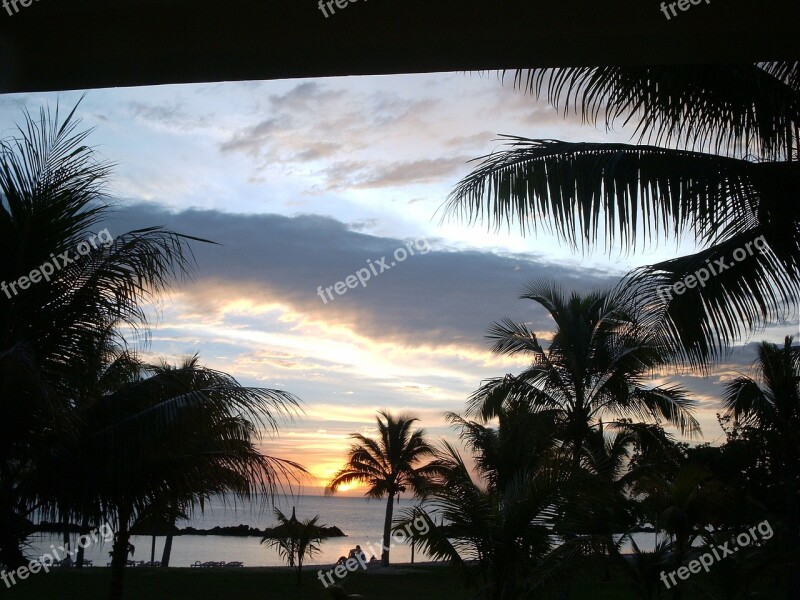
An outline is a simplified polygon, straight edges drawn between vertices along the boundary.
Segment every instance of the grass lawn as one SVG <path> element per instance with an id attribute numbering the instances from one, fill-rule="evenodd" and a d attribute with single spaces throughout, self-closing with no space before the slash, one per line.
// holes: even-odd
<path id="1" fill-rule="evenodd" d="M 125 583 L 125 600 L 332 600 L 318 579 L 316 569 L 309 567 L 304 574 L 302 588 L 296 585 L 294 575 L 286 570 L 259 568 L 229 569 L 127 569 Z M 411 567 L 392 567 L 387 571 L 372 573 L 353 573 L 346 578 L 345 587 L 348 592 L 360 594 L 366 599 L 397 600 L 467 600 L 473 595 L 449 569 L 438 567 L 415 566 Z M 40 600 L 51 598 L 62 600 L 105 600 L 108 589 L 110 570 L 105 568 L 92 568 L 81 571 L 52 570 L 49 574 L 40 573 L 20 582 L 8 591 L 0 581 L 0 598 L 11 600 Z M 570 600 L 638 600 L 628 588 L 625 580 L 618 579 L 608 582 L 573 582 Z M 753 598 L 766 599 L 785 598 L 785 593 L 771 594 L 768 588 Z M 683 595 L 684 600 L 707 598 L 687 589 Z M 661 598 L 670 598 L 665 590 Z"/>
<path id="2" fill-rule="evenodd" d="M 125 583 L 125 599 L 134 600 L 332 600 L 317 578 L 316 569 L 304 570 L 303 587 L 297 587 L 294 575 L 286 570 L 255 568 L 233 569 L 204 569 L 172 568 L 168 570 L 135 568 L 126 570 Z M 389 571 L 379 574 L 351 574 L 344 585 L 348 592 L 361 594 L 368 598 L 379 598 L 383 600 L 462 600 L 465 596 L 463 585 L 446 569 L 436 568 L 416 568 L 412 570 L 400 569 L 396 574 Z M 40 573 L 20 582 L 8 591 L 0 581 L 0 598 L 11 600 L 40 600 L 48 598 L 63 600 L 101 600 L 106 597 L 111 571 L 105 568 L 91 568 L 80 571 L 53 570 L 48 574 Z"/>

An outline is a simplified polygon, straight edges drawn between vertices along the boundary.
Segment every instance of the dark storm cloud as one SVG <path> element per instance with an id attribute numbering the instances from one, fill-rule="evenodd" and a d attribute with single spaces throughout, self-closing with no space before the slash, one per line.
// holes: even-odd
<path id="1" fill-rule="evenodd" d="M 501 256 L 494 253 L 448 249 L 433 239 L 428 240 L 435 249 L 423 255 L 425 243 L 416 241 L 416 254 L 370 280 L 365 288 L 360 286 L 324 304 L 318 294 L 318 287 L 328 287 L 385 256 L 387 265 L 394 260 L 393 253 L 408 241 L 362 234 L 336 220 L 319 216 L 237 215 L 195 210 L 171 213 L 153 205 L 140 204 L 121 209 L 110 226 L 115 235 L 129 229 L 159 224 L 183 233 L 217 241 L 221 246 L 194 244 L 198 265 L 197 282 L 182 289 L 201 305 L 209 299 L 209 289 L 258 297 L 255 301 L 280 302 L 300 314 L 332 324 L 342 324 L 369 338 L 411 345 L 445 345 L 454 343 L 486 348 L 483 336 L 490 323 L 505 316 L 532 323 L 535 330 L 549 331 L 553 324 L 529 301 L 517 300 L 521 286 L 535 278 L 548 277 L 560 281 L 566 291 L 590 289 L 613 284 L 617 279 L 601 271 L 540 262 L 536 255 Z"/>

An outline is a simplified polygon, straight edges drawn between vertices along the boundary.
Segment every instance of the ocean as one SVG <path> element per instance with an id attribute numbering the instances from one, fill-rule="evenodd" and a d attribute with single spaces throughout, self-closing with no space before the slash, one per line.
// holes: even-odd
<path id="1" fill-rule="evenodd" d="M 348 537 L 328 539 L 322 542 L 320 553 L 306 563 L 310 565 L 331 565 L 357 545 L 361 546 L 368 559 L 373 555 L 379 556 L 386 505 L 385 500 L 372 500 L 361 497 L 304 495 L 300 496 L 276 496 L 276 505 L 288 518 L 294 506 L 298 518 L 302 520 L 319 515 L 321 524 L 339 527 Z M 171 567 L 188 567 L 197 561 L 242 562 L 246 567 L 269 566 L 286 566 L 276 551 L 260 544 L 260 537 L 209 536 L 175 536 L 170 563 Z M 270 505 L 260 507 L 253 503 L 236 503 L 216 499 L 207 503 L 203 512 L 197 511 L 189 520 L 177 523 L 180 528 L 189 526 L 201 529 L 210 529 L 216 526 L 234 526 L 242 524 L 261 529 L 277 524 Z M 29 539 L 30 545 L 26 553 L 31 558 L 36 558 L 62 545 L 63 541 L 60 535 L 38 534 Z M 110 560 L 111 543 L 100 542 L 86 548 L 86 558 L 93 561 L 94 566 L 105 566 Z M 135 548 L 130 560 L 150 561 L 152 537 L 134 536 L 131 541 Z M 411 545 L 393 542 L 390 558 L 392 563 L 411 562 Z M 641 550 L 652 550 L 654 546 L 654 534 L 633 534 Z M 401 498 L 395 505 L 394 517 L 415 504 L 414 500 Z M 155 548 L 156 561 L 161 560 L 165 538 L 157 536 Z M 418 549 L 415 556 L 416 561 L 431 560 Z M 630 551 L 627 543 L 622 552 Z"/>
<path id="2" fill-rule="evenodd" d="M 339 527 L 348 537 L 323 540 L 320 552 L 307 564 L 332 564 L 359 544 L 369 559 L 372 554 L 380 555 L 386 501 L 355 497 L 302 495 L 304 496 L 277 496 L 275 505 L 288 517 L 295 506 L 297 518 L 303 520 L 320 515 L 320 524 Z M 260 544 L 260 537 L 202 536 L 175 536 L 169 565 L 176 567 L 188 567 L 197 561 L 242 562 L 249 567 L 286 565 L 274 550 Z M 210 529 L 216 526 L 234 526 L 242 524 L 261 529 L 277 525 L 271 505 L 261 507 L 254 503 L 234 503 L 216 499 L 207 503 L 203 512 L 198 511 L 187 521 L 178 522 L 178 528 L 190 526 L 200 529 Z M 26 553 L 31 559 L 52 552 L 51 545 L 57 548 L 63 544 L 61 535 L 37 534 L 31 538 Z M 86 548 L 85 556 L 97 566 L 105 566 L 110 560 L 111 544 L 100 542 Z M 134 536 L 131 541 L 135 548 L 130 560 L 150 561 L 152 537 Z M 391 562 L 411 562 L 411 546 L 398 542 L 391 549 Z M 399 502 L 395 501 L 395 516 L 414 505 L 414 501 L 401 498 Z M 161 559 L 165 538 L 157 536 L 155 553 L 157 562 Z M 417 549 L 416 560 L 427 560 Z"/>

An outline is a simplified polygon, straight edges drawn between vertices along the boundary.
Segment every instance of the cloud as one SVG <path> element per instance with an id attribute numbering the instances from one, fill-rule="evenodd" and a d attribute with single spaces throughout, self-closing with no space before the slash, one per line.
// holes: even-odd
<path id="1" fill-rule="evenodd" d="M 156 128 L 178 133 L 184 133 L 207 125 L 208 117 L 192 114 L 184 103 L 176 100 L 170 103 L 164 103 L 158 104 L 149 102 L 135 101 L 129 102 L 128 107 L 134 116 Z"/>
<path id="2" fill-rule="evenodd" d="M 455 148 L 459 150 L 484 151 L 487 146 L 487 144 L 498 137 L 496 133 L 487 130 L 481 132 L 469 135 L 452 137 L 444 141 L 444 145 L 451 148 Z"/>
<path id="3" fill-rule="evenodd" d="M 449 158 L 425 159 L 375 165 L 375 161 L 369 162 L 348 161 L 336 163 L 322 171 L 328 183 L 328 189 L 338 189 L 342 188 L 357 189 L 398 188 L 405 186 L 419 184 L 444 183 L 461 169 L 466 169 L 466 163 L 471 158 L 463 155 Z"/>
<path id="4" fill-rule="evenodd" d="M 276 111 L 285 110 L 300 114 L 312 112 L 316 112 L 325 105 L 341 99 L 346 93 L 344 89 L 333 89 L 316 81 L 306 81 L 297 85 L 287 92 L 282 94 L 273 94 L 269 96 L 268 101 L 269 109 Z"/>
<path id="5" fill-rule="evenodd" d="M 363 188 L 398 187 L 413 184 L 440 182 L 448 178 L 458 170 L 464 167 L 469 158 L 465 156 L 459 156 L 451 158 L 426 159 L 392 164 L 382 169 L 375 169 L 372 174 L 362 181 L 355 183 L 354 187 Z"/>
<path id="6" fill-rule="evenodd" d="M 316 187 L 331 189 L 349 186 L 351 181 L 361 188 L 382 188 L 390 185 L 434 181 L 451 172 L 456 159 L 416 160 L 415 131 L 427 130 L 438 121 L 436 112 L 440 107 L 440 100 L 428 97 L 410 97 L 407 90 L 357 89 L 365 80 L 344 80 L 337 82 L 301 82 L 283 93 L 274 94 L 258 104 L 255 114 L 246 117 L 252 123 L 236 126 L 217 146 L 222 153 L 241 152 L 254 159 L 257 172 L 278 169 L 286 173 L 304 172 L 308 164 L 325 166 L 314 170 L 326 180 Z M 376 169 L 374 157 L 378 150 L 396 158 L 397 162 L 387 162 Z"/>
<path id="7" fill-rule="evenodd" d="M 255 156 L 274 159 L 280 157 L 302 162 L 318 160 L 332 155 L 341 149 L 341 144 L 333 140 L 319 140 L 319 135 L 314 135 L 313 130 L 318 130 L 320 121 L 324 123 L 330 119 L 342 119 L 339 102 L 345 94 L 345 89 L 333 89 L 317 82 L 308 81 L 298 84 L 287 92 L 270 95 L 264 104 L 257 106 L 256 115 L 267 114 L 255 123 L 236 129 L 230 137 L 219 145 L 221 151 L 225 153 L 239 151 Z"/>
<path id="8" fill-rule="evenodd" d="M 239 131 L 234 134 L 232 138 L 220 145 L 220 149 L 224 152 L 239 151 L 255 154 L 271 139 L 271 135 L 279 129 L 280 122 L 278 119 L 270 118 L 262 121 L 257 124 Z"/>
<path id="9" fill-rule="evenodd" d="M 312 406 L 307 427 L 331 429 L 331 422 L 362 423 L 370 421 L 376 406 L 426 411 L 462 410 L 464 400 L 484 378 L 520 371 L 525 365 L 525 359 L 493 356 L 484 335 L 489 324 L 504 317 L 529 325 L 546 344 L 553 325 L 545 310 L 534 303 L 517 299 L 522 285 L 535 278 L 551 278 L 568 291 L 584 292 L 616 283 L 617 274 L 576 264 L 554 263 L 537 254 L 511 254 L 451 247 L 438 239 L 423 240 L 431 249 L 397 262 L 396 249 L 426 246 L 419 241 L 369 235 L 357 230 L 369 224 L 354 222 L 355 228 L 335 219 L 314 215 L 281 216 L 268 214 L 247 215 L 195 210 L 170 212 L 151 204 L 128 205 L 115 215 L 114 233 L 155 224 L 219 242 L 221 246 L 194 245 L 199 268 L 195 280 L 178 289 L 164 307 L 164 318 L 153 339 L 161 354 L 175 357 L 202 349 L 204 357 L 214 357 L 215 366 L 259 385 L 292 390 Z M 700 403 L 697 413 L 707 440 L 720 441 L 722 434 L 715 421 L 726 382 L 748 369 L 754 355 L 753 343 L 734 349 L 727 361 L 706 375 L 658 376 L 658 380 L 685 384 Z M 385 256 L 389 269 L 339 296 L 335 291 L 336 283 Z M 328 287 L 331 292 L 324 303 L 317 293 Z"/>
<path id="10" fill-rule="evenodd" d="M 195 308 L 195 312 L 209 317 L 240 297 L 262 307 L 285 306 L 301 318 L 343 327 L 367 338 L 414 345 L 484 347 L 483 336 L 491 321 L 507 316 L 533 322 L 537 330 L 548 330 L 550 325 L 543 309 L 535 309 L 530 301 L 517 300 L 521 286 L 533 279 L 550 277 L 563 283 L 567 289 L 587 290 L 615 283 L 615 275 L 596 269 L 550 263 L 540 255 L 501 255 L 486 251 L 457 251 L 436 240 L 417 240 L 418 250 L 430 243 L 431 251 L 395 260 L 407 253 L 406 240 L 363 234 L 334 219 L 315 215 L 288 217 L 273 215 L 240 215 L 194 210 L 171 213 L 150 204 L 127 207 L 117 216 L 122 222 L 113 226 L 116 231 L 160 223 L 181 232 L 216 241 L 220 246 L 194 245 L 199 267 L 196 283 L 185 286 L 182 292 Z M 382 259 L 387 270 L 342 295 L 323 291 L 372 264 L 379 265 Z M 325 301 L 317 293 L 322 289 Z"/>

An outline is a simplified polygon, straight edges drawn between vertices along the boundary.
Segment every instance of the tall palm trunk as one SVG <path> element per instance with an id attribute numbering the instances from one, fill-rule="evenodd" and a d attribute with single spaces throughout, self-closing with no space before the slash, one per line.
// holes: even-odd
<path id="1" fill-rule="evenodd" d="M 583 441 L 576 440 L 574 443 L 574 446 L 572 454 L 572 472 L 573 474 L 577 473 L 580 468 L 581 464 L 581 457 Z"/>
<path id="2" fill-rule="evenodd" d="M 75 565 L 77 569 L 82 569 L 84 565 L 85 557 L 85 548 L 83 544 L 78 543 L 77 556 Z M 90 533 L 89 523 L 88 519 L 84 517 L 82 520 L 79 532 L 79 535 L 82 536 Z"/>
<path id="3" fill-rule="evenodd" d="M 391 533 L 391 529 L 393 512 L 393 501 L 395 496 L 395 492 L 390 492 L 388 497 L 385 516 L 383 539 L 383 544 L 381 558 L 383 566 L 389 566 Z"/>
<path id="4" fill-rule="evenodd" d="M 167 534 L 163 551 L 162 556 L 161 566 L 168 569 L 170 560 L 173 541 L 174 536 L 172 532 Z"/>
<path id="5" fill-rule="evenodd" d="M 118 527 L 112 549 L 111 578 L 108 600 L 122 600 L 123 594 L 124 574 L 128 558 L 130 535 L 129 526 L 131 511 L 129 507 L 120 507 L 119 512 L 119 520 Z"/>
<path id="6" fill-rule="evenodd" d="M 169 525 L 169 530 L 167 534 L 163 551 L 162 556 L 161 566 L 165 568 L 169 567 L 174 535 L 173 533 L 176 525 L 177 519 L 174 515 L 170 518 Z"/>
<path id="7" fill-rule="evenodd" d="M 65 559 L 69 559 L 65 565 L 72 563 L 72 554 L 70 544 L 70 525 L 69 520 L 66 516 L 62 516 L 62 525 L 63 545 L 65 553 Z"/>

